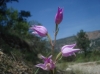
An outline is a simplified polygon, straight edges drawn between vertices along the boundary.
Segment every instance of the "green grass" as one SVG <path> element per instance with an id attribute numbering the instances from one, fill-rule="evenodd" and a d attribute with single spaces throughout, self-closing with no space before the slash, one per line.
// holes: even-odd
<path id="1" fill-rule="evenodd" d="M 58 63 L 56 64 L 57 68 L 64 71 L 68 66 L 67 62 L 62 62 L 64 63 Z"/>
<path id="2" fill-rule="evenodd" d="M 96 64 L 99 65 L 100 65 L 100 61 L 97 61 Z"/>

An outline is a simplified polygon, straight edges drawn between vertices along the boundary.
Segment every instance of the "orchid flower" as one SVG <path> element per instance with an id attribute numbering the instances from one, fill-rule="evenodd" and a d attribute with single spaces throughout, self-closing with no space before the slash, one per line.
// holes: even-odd
<path id="1" fill-rule="evenodd" d="M 32 26 L 30 29 L 35 31 L 31 33 L 33 34 L 36 34 L 42 37 L 45 37 L 46 36 L 48 32 L 46 28 L 44 26 L 40 26 L 34 25 L 36 26 Z"/>
<path id="2" fill-rule="evenodd" d="M 59 7 L 58 8 L 58 12 L 56 14 L 55 18 L 55 22 L 57 25 L 60 24 L 63 18 L 63 9 Z"/>
<path id="3" fill-rule="evenodd" d="M 48 58 L 41 55 L 41 59 L 43 59 L 44 63 L 43 64 L 41 63 L 34 66 L 44 69 L 42 70 L 53 70 L 55 68 L 55 64 L 51 58 L 52 58 L 52 55 L 48 57 Z"/>
<path id="4" fill-rule="evenodd" d="M 72 44 L 70 45 L 64 45 L 61 49 L 62 56 L 67 57 L 73 55 L 75 55 L 75 52 L 77 52 L 81 49 L 73 49 L 76 45 L 77 44 Z"/>

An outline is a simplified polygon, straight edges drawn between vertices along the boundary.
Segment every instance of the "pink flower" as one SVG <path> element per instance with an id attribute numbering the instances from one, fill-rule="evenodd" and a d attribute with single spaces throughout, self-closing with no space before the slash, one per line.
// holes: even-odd
<path id="1" fill-rule="evenodd" d="M 81 49 L 72 49 L 74 48 L 76 44 L 72 44 L 70 45 L 66 45 L 61 48 L 62 56 L 67 57 L 68 56 L 75 55 L 75 52 L 77 52 Z"/>
<path id="2" fill-rule="evenodd" d="M 60 24 L 63 18 L 63 9 L 62 9 L 58 7 L 58 12 L 56 14 L 55 18 L 55 22 L 57 25 Z"/>
<path id="3" fill-rule="evenodd" d="M 42 60 L 43 58 L 44 63 L 42 65 L 41 63 L 34 66 L 44 69 L 42 70 L 53 70 L 55 68 L 55 64 L 52 60 L 52 58 L 51 60 L 52 55 L 47 58 L 41 55 Z"/>
<path id="4" fill-rule="evenodd" d="M 46 28 L 43 26 L 35 26 L 37 25 L 33 26 L 29 29 L 33 30 L 35 31 L 31 33 L 33 34 L 36 34 L 42 37 L 45 37 L 46 36 L 48 32 Z"/>

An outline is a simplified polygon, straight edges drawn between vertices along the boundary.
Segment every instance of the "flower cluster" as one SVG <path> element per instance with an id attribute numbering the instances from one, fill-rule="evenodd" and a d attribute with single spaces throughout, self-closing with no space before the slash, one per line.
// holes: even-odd
<path id="1" fill-rule="evenodd" d="M 77 45 L 76 44 L 72 44 L 70 45 L 66 45 L 62 46 L 60 53 L 58 54 L 55 60 L 52 60 L 53 55 L 52 53 L 49 57 L 45 57 L 42 55 L 40 56 L 44 63 L 41 63 L 34 66 L 44 69 L 42 70 L 53 70 L 55 67 L 56 62 L 59 56 L 67 57 L 73 55 L 75 55 L 75 52 L 77 52 L 81 49 L 75 49 L 73 48 Z M 42 37 L 46 37 L 47 36 L 48 38 L 48 33 L 47 29 L 43 26 L 40 26 L 36 25 L 29 28 L 34 31 L 32 33 L 32 34 L 36 34 Z M 59 24 L 62 22 L 63 18 L 63 9 L 59 7 L 58 6 L 58 10 L 55 17 L 55 25 L 56 23 L 55 35 L 56 33 L 57 34 L 56 32 L 59 32 L 57 31 L 58 27 L 58 23 Z M 52 50 L 54 50 L 53 47 L 54 46 L 51 42 Z M 55 36 L 55 40 L 56 39 L 56 35 Z M 50 40 L 50 37 L 49 38 Z M 52 40 L 51 41 L 52 43 Z"/>

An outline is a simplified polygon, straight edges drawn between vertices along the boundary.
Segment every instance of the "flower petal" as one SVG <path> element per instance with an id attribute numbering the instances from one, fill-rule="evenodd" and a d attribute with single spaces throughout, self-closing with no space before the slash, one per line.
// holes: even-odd
<path id="1" fill-rule="evenodd" d="M 41 36 L 44 37 L 46 36 L 48 32 L 46 28 L 43 26 L 32 25 L 34 26 L 30 27 L 30 29 L 36 31 L 34 32 L 38 32 L 34 34 L 37 34 Z"/>
<path id="2" fill-rule="evenodd" d="M 52 55 L 51 55 L 47 58 L 51 59 L 52 57 Z"/>
<path id="3" fill-rule="evenodd" d="M 39 32 L 43 33 L 47 32 L 46 28 L 43 26 L 35 26 L 34 29 L 35 31 L 39 31 Z"/>
<path id="4" fill-rule="evenodd" d="M 32 32 L 32 34 L 39 34 L 36 32 Z"/>
<path id="5" fill-rule="evenodd" d="M 60 49 L 62 50 L 66 48 L 73 48 L 77 45 L 76 44 L 73 44 L 69 45 L 65 45 Z"/>
<path id="6" fill-rule="evenodd" d="M 44 70 L 48 70 L 47 69 L 45 64 L 39 64 L 35 65 L 35 66 L 40 68 Z"/>
<path id="7" fill-rule="evenodd" d="M 76 52 L 80 50 L 81 49 L 72 49 L 68 48 L 70 49 L 67 48 L 63 50 L 62 51 L 62 55 L 67 57 L 68 56 L 74 55 L 75 53 Z"/>

